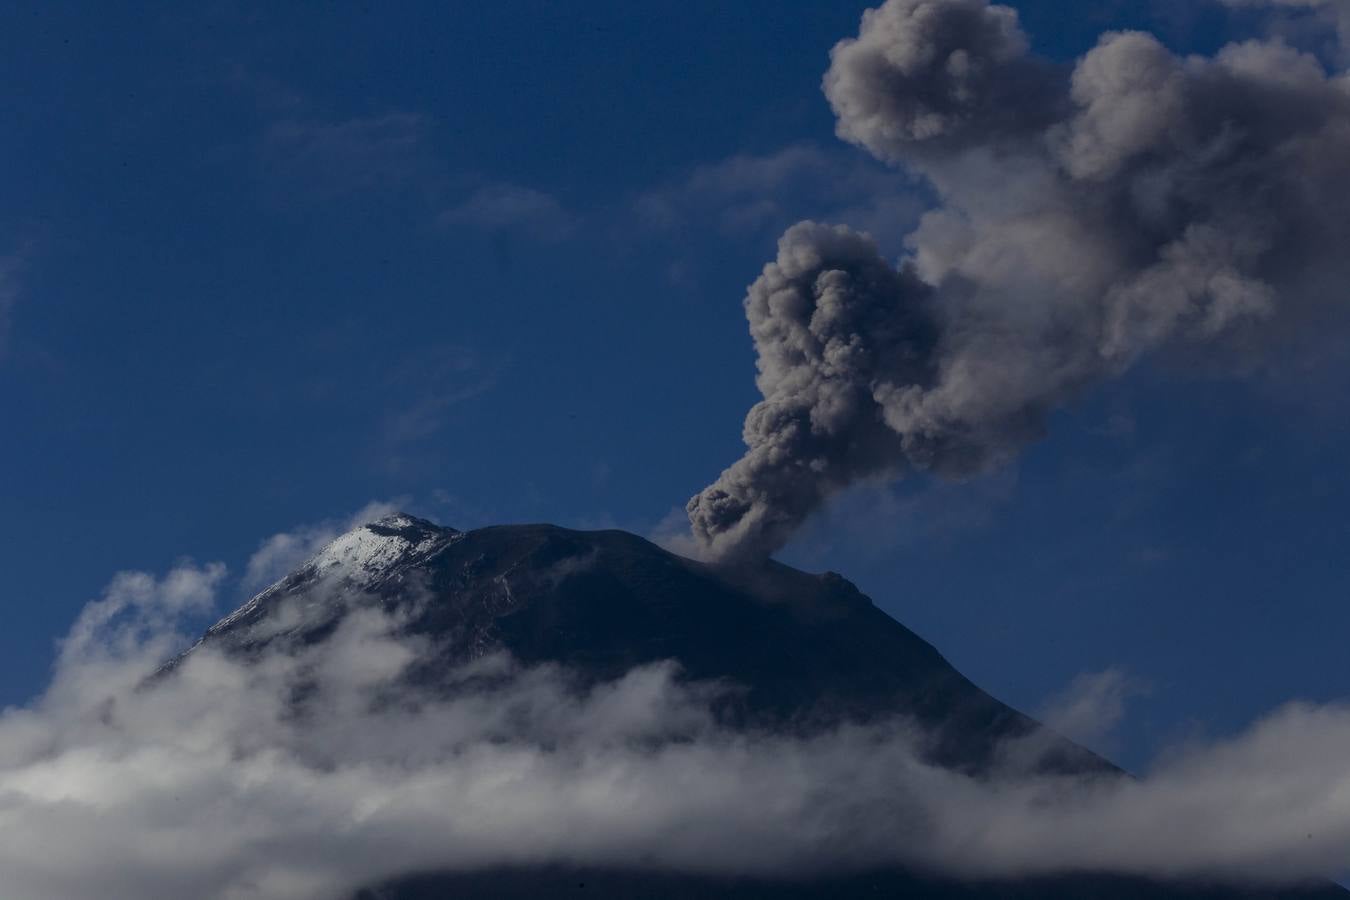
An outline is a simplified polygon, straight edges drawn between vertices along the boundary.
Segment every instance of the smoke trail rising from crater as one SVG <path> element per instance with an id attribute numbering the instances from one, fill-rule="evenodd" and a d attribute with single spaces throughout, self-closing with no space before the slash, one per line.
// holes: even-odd
<path id="1" fill-rule="evenodd" d="M 1163 347 L 1215 343 L 1253 347 L 1342 303 L 1349 267 L 1343 250 L 1350 233 L 1350 77 L 1274 37 L 1228 45 L 1211 57 L 1177 55 L 1147 32 L 1111 32 L 1073 66 L 1059 66 L 1034 56 L 1014 10 L 980 0 L 892 0 L 864 15 L 859 34 L 836 45 L 823 84 L 842 138 L 929 181 L 940 200 L 908 238 L 907 257 L 893 265 L 864 234 L 807 221 L 791 228 L 745 300 L 764 398 L 745 418 L 746 454 L 687 505 L 693 531 L 710 556 L 727 559 L 771 554 L 835 492 L 864 478 L 926 472 L 959 478 L 997 465 L 1043 434 L 1049 412 Z"/>

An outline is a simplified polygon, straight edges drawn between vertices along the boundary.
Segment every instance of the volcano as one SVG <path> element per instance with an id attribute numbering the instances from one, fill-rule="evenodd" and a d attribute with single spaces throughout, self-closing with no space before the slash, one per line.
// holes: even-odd
<path id="1" fill-rule="evenodd" d="M 1057 772 L 1128 778 L 1107 762 L 988 695 L 955 670 L 936 649 L 882 611 L 838 574 L 811 575 L 771 561 L 727 567 L 685 559 L 622 531 L 576 531 L 545 525 L 502 526 L 460 531 L 400 513 L 354 529 L 206 631 L 197 645 L 164 670 L 164 678 L 187 656 L 205 645 L 242 659 L 263 655 L 277 640 L 318 645 L 356 608 L 398 612 L 402 629 L 436 647 L 435 655 L 404 676 L 433 685 L 441 673 L 504 652 L 526 665 L 555 664 L 596 683 L 617 679 L 636 667 L 674 660 L 687 680 L 730 686 L 717 715 L 730 726 L 808 734 L 850 723 L 906 718 L 933 736 L 929 752 L 934 763 L 976 775 L 991 769 L 1008 743 L 1035 737 L 1039 750 L 1037 766 Z M 940 898 L 1202 900 L 1346 898 L 1332 885 L 1280 891 L 1163 883 L 1093 874 L 1005 881 L 970 881 L 898 869 L 771 879 L 626 868 L 538 866 L 458 872 L 408 872 L 405 878 L 363 890 L 360 900 L 417 900 L 442 897 L 767 898 L 923 897 Z"/>

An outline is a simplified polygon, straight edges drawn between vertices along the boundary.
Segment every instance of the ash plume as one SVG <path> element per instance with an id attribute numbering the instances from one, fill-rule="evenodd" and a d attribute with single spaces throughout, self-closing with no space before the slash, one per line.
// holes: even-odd
<path id="1" fill-rule="evenodd" d="M 863 479 L 927 472 L 950 477 L 972 476 L 1007 459 L 1044 433 L 1047 413 L 1158 350 L 1206 345 L 1249 350 L 1320 320 L 1340 306 L 1350 268 L 1343 250 L 1350 231 L 1350 76 L 1275 36 L 1231 44 L 1211 56 L 1179 56 L 1147 32 L 1111 32 L 1071 67 L 1036 58 L 1013 9 L 979 0 L 892 0 L 864 15 L 858 36 L 835 45 L 823 86 L 842 138 L 927 180 L 940 200 L 908 238 L 906 257 L 895 265 L 863 234 L 810 222 L 791 227 L 745 300 L 764 399 L 745 418 L 746 454 L 687 504 L 693 531 L 711 558 L 767 556 L 839 489 Z"/>

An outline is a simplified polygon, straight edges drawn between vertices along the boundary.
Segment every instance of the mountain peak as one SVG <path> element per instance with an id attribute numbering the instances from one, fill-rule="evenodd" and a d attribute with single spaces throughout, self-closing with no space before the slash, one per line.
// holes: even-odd
<path id="1" fill-rule="evenodd" d="M 413 569 L 447 544 L 463 536 L 462 532 L 401 512 L 397 512 L 356 527 L 338 536 L 299 567 L 255 596 L 208 630 L 207 637 L 261 620 L 280 597 L 298 593 L 337 590 L 345 595 L 377 592 L 385 582 L 399 582 L 405 573 Z M 326 620 L 336 613 L 332 609 L 320 613 Z"/>
<path id="2" fill-rule="evenodd" d="M 399 511 L 389 514 L 370 522 L 365 523 L 352 530 L 357 531 L 363 528 L 378 532 L 395 532 L 399 533 L 422 532 L 452 532 L 456 530 L 438 525 L 428 520 Z"/>
<path id="3" fill-rule="evenodd" d="M 352 579 L 364 580 L 384 574 L 394 565 L 411 557 L 416 557 L 459 532 L 404 513 L 396 513 L 357 527 L 339 536 L 325 547 L 300 570 L 313 569 L 318 576 L 342 576 Z"/>

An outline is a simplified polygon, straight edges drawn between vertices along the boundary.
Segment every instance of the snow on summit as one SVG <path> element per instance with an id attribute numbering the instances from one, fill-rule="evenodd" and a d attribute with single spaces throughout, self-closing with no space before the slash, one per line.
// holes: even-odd
<path id="1" fill-rule="evenodd" d="M 461 532 L 426 521 L 404 513 L 395 513 L 352 529 L 334 539 L 303 564 L 262 591 L 213 626 L 208 632 L 216 632 L 238 622 L 255 618 L 274 599 L 290 590 L 326 582 L 359 592 L 369 590 L 403 566 L 423 559 L 428 555 L 462 536 Z"/>
<path id="2" fill-rule="evenodd" d="M 317 576 L 328 577 L 335 575 L 357 577 L 362 573 L 374 576 L 387 571 L 389 567 L 410 555 L 420 555 L 445 539 L 450 532 L 406 514 L 397 513 L 359 527 L 340 536 L 324 548 L 302 568 L 307 569 L 313 568 Z"/>

